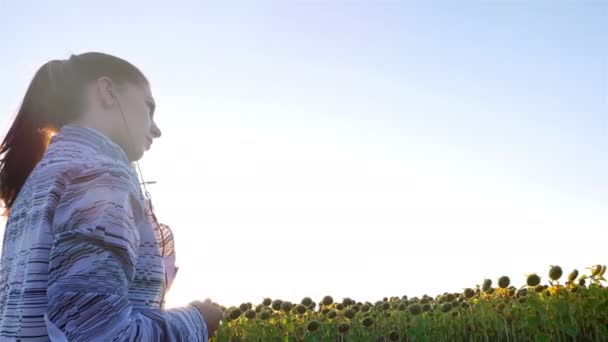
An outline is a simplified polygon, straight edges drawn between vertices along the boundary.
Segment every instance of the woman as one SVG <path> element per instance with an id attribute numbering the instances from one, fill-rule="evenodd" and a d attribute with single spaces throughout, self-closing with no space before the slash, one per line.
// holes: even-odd
<path id="1" fill-rule="evenodd" d="M 0 341 L 206 341 L 218 326 L 223 313 L 212 301 L 194 301 L 185 307 L 163 310 L 163 298 L 170 282 L 166 275 L 162 247 L 168 243 L 157 238 L 160 228 L 143 194 L 133 165 L 161 134 L 153 118 L 155 105 L 147 79 L 135 66 L 119 58 L 105 54 L 92 52 L 72 56 L 67 60 L 53 60 L 42 66 L 35 75 L 26 93 L 19 111 L 0 148 L 0 197 L 4 202 L 8 215 L 0 263 Z"/>

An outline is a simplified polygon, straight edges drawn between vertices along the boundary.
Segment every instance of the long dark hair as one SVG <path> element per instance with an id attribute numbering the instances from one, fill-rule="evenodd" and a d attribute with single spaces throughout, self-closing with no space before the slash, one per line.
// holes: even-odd
<path id="1" fill-rule="evenodd" d="M 117 84 L 131 83 L 136 84 L 146 84 L 148 81 L 141 71 L 129 62 L 114 56 L 97 52 L 89 52 L 72 56 L 66 60 L 52 60 L 41 66 L 30 83 L 18 112 L 0 147 L 0 198 L 4 203 L 6 217 L 23 185 L 45 152 L 51 137 L 65 125 L 79 118 L 87 105 L 83 96 L 86 84 L 104 76 L 111 78 Z"/>

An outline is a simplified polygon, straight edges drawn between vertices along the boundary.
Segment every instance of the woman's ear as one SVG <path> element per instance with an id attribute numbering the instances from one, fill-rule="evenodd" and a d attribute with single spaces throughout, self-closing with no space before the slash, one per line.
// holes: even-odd
<path id="1" fill-rule="evenodd" d="M 116 96 L 116 92 L 112 80 L 108 77 L 104 76 L 97 79 L 95 83 L 95 92 L 99 101 L 103 108 L 106 108 L 114 106 L 117 100 Z"/>

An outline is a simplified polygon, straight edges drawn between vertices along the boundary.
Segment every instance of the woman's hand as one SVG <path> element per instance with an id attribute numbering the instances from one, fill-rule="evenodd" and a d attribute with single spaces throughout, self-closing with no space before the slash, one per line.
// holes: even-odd
<path id="1" fill-rule="evenodd" d="M 200 311 L 204 319 L 207 326 L 209 337 L 210 339 L 214 333 L 219 327 L 220 323 L 224 316 L 222 309 L 220 308 L 218 304 L 214 303 L 209 299 L 207 299 L 203 302 L 197 300 L 191 303 L 194 306 Z"/>

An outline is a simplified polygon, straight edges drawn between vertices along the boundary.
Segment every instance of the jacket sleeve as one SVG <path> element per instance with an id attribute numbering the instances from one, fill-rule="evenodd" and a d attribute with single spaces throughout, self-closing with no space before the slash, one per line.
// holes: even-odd
<path id="1" fill-rule="evenodd" d="M 53 232 L 54 236 L 49 259 L 48 308 L 44 318 L 51 341 L 208 341 L 208 332 L 202 315 L 196 307 L 189 305 L 185 307 L 166 310 L 155 309 L 135 310 L 128 298 L 129 284 L 134 280 L 139 238 L 137 223 L 144 218 L 137 178 L 126 166 L 114 165 L 97 165 L 75 172 L 59 199 L 53 218 Z"/>

